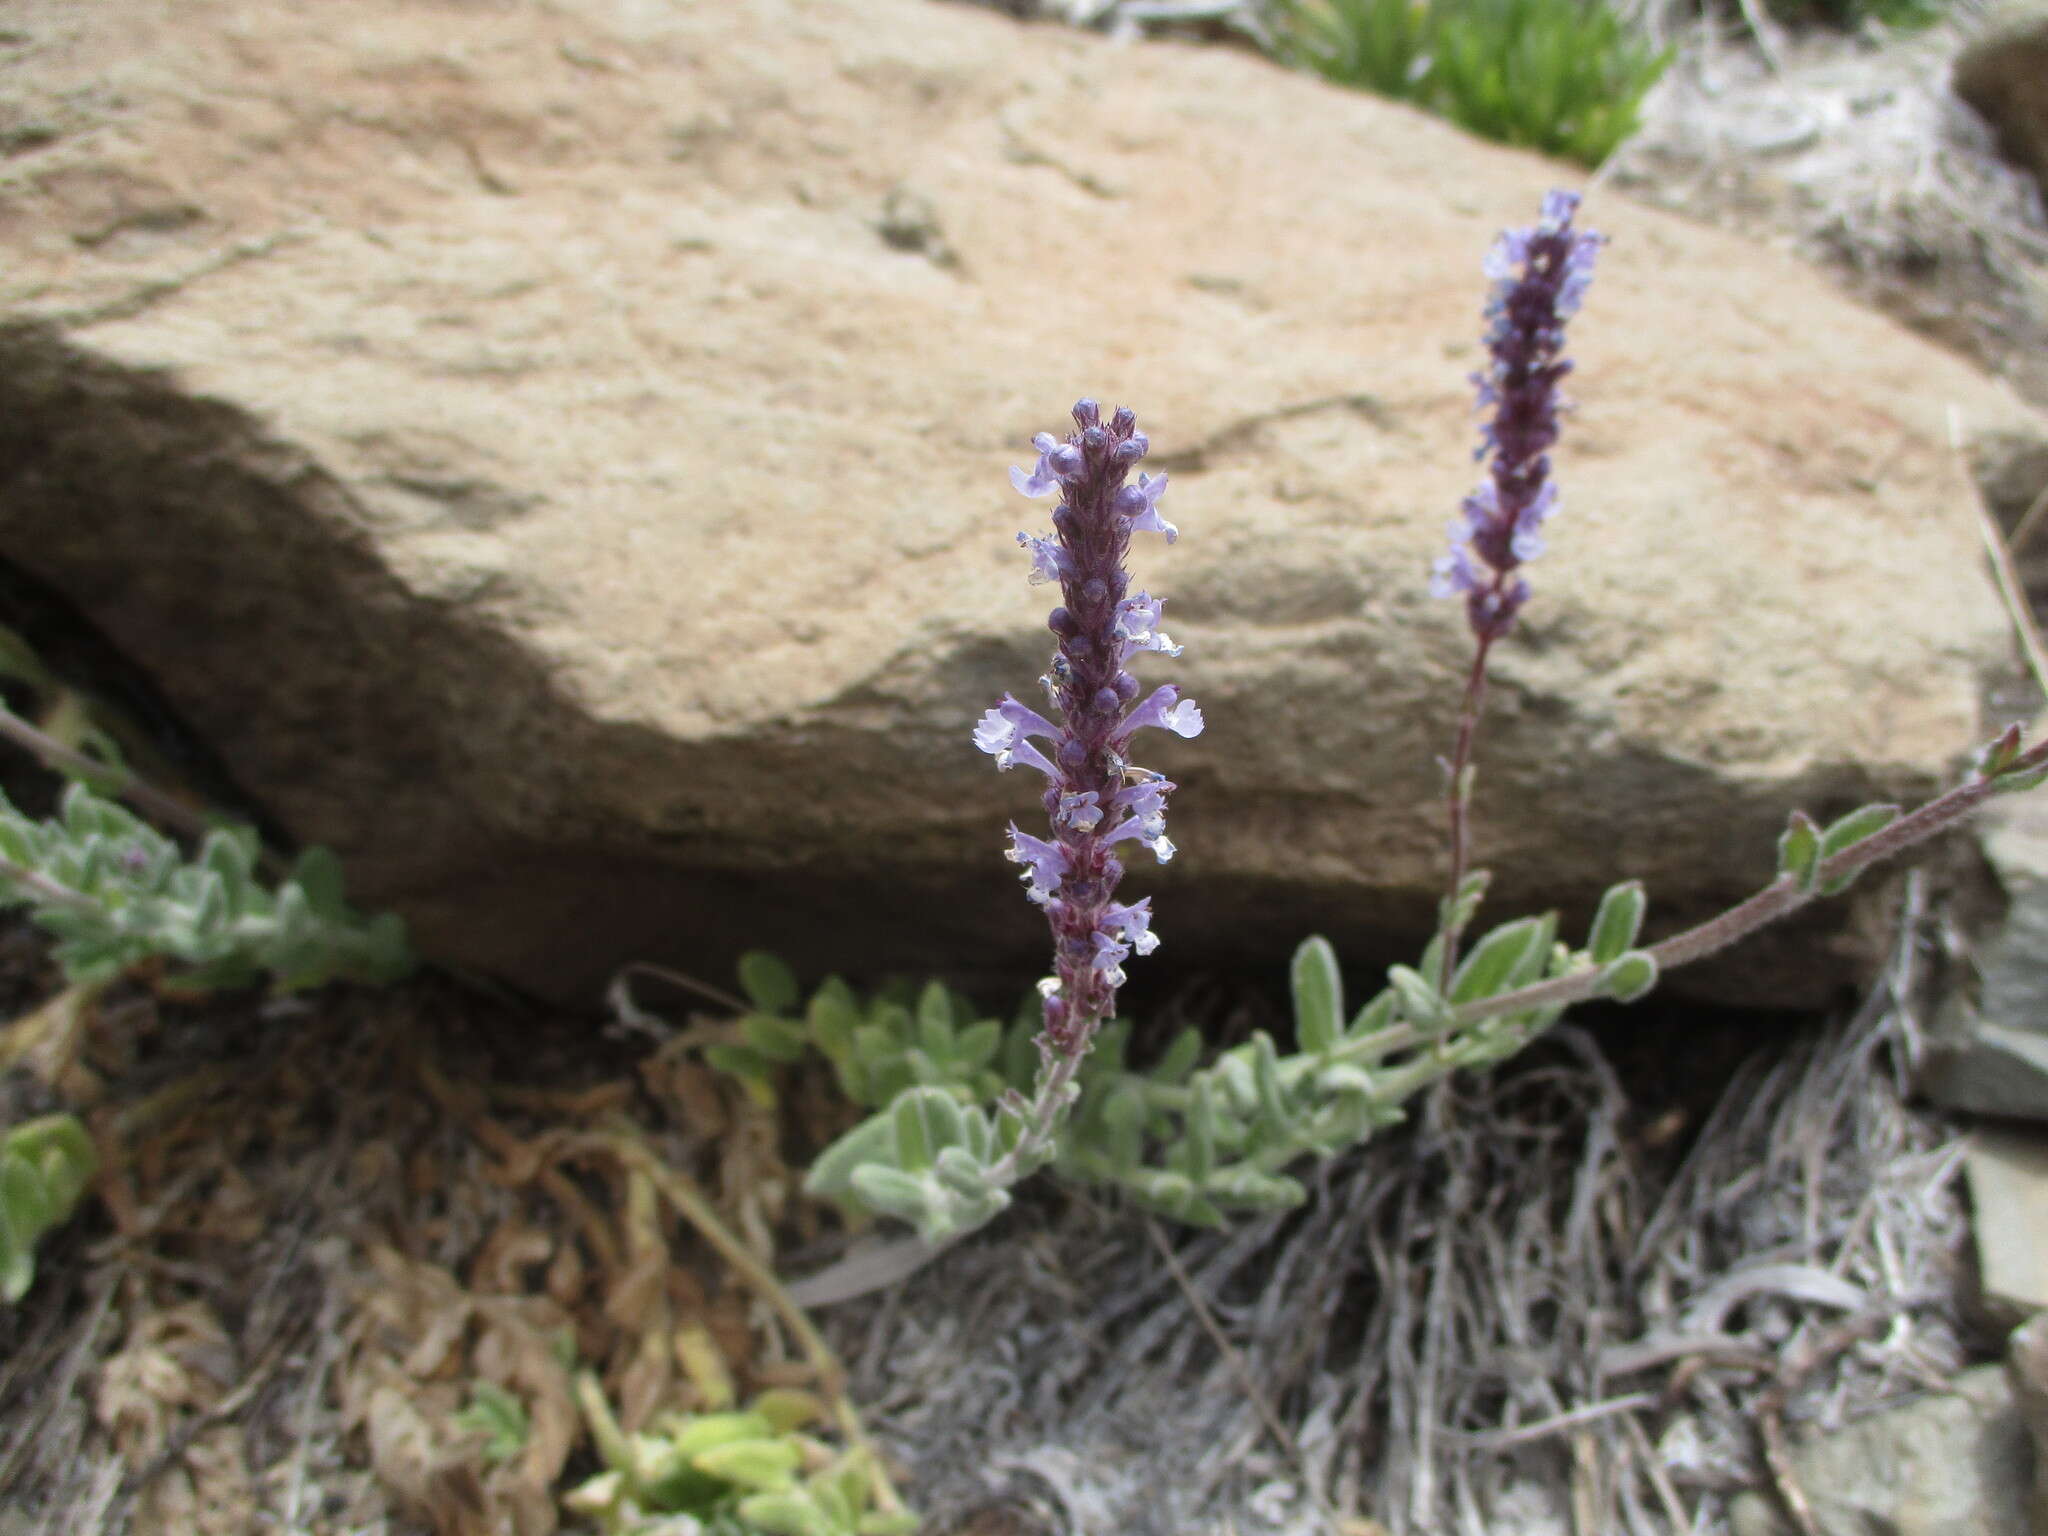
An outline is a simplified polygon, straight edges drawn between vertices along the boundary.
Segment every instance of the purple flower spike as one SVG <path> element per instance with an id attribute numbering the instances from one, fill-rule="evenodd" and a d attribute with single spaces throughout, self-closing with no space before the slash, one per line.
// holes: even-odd
<path id="1" fill-rule="evenodd" d="M 1039 839 L 1012 827 L 1007 857 L 1023 867 L 1026 893 L 1047 915 L 1054 941 L 1055 974 L 1046 981 L 1042 1050 L 1048 1064 L 1078 1062 L 1098 1025 L 1112 1013 L 1124 959 L 1156 948 L 1149 899 L 1123 906 L 1112 899 L 1123 872 L 1114 845 L 1136 840 L 1163 862 L 1175 851 L 1165 832 L 1166 799 L 1174 784 L 1128 760 L 1132 738 L 1152 725 L 1189 738 L 1202 729 L 1202 712 L 1173 685 L 1160 686 L 1136 705 L 1141 685 L 1126 667 L 1139 652 L 1181 653 L 1159 629 L 1162 602 L 1147 593 L 1130 594 L 1123 562 L 1134 531 L 1157 531 L 1172 542 L 1178 530 L 1158 512 L 1167 476 L 1132 475 L 1150 445 L 1128 409 L 1118 409 L 1106 419 L 1094 401 L 1082 400 L 1072 410 L 1075 429 L 1063 442 L 1044 432 L 1033 439 L 1035 466 L 1010 470 L 1013 486 L 1028 497 L 1058 493 L 1051 536 L 1023 532 L 1018 540 L 1032 555 L 1032 581 L 1058 580 L 1063 600 L 1047 619 L 1058 645 L 1044 681 L 1051 719 L 1007 696 L 975 726 L 975 744 L 1005 768 L 1021 763 L 1047 773 L 1044 803 L 1053 835 Z"/>
<path id="2" fill-rule="evenodd" d="M 1515 568 L 1543 553 L 1542 525 L 1559 504 L 1548 455 L 1559 434 L 1559 415 L 1565 403 L 1557 386 L 1573 366 L 1562 356 L 1566 321 L 1583 302 L 1602 237 L 1572 228 L 1580 197 L 1565 190 L 1547 194 L 1537 226 L 1503 233 L 1485 259 L 1485 272 L 1494 284 L 1485 310 L 1490 365 L 1474 378 L 1480 408 L 1494 411 L 1482 430 L 1478 458 L 1492 457 L 1490 480 L 1467 498 L 1450 528 L 1451 552 L 1436 562 L 1431 587 L 1433 596 L 1464 595 L 1472 632 L 1486 645 L 1508 633 L 1530 589 Z"/>

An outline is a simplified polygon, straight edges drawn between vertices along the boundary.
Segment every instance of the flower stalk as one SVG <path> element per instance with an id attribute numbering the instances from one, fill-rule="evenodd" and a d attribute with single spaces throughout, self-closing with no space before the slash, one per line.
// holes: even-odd
<path id="1" fill-rule="evenodd" d="M 973 739 L 1003 770 L 1022 765 L 1042 773 L 1050 836 L 1040 837 L 1011 824 L 1007 857 L 1021 866 L 1026 896 L 1044 911 L 1053 939 L 1053 973 L 1041 983 L 1040 1069 L 1032 1101 L 1008 1105 L 1022 1129 L 1001 1170 L 1045 1151 L 1075 1091 L 1074 1078 L 1098 1028 L 1113 1012 L 1126 958 L 1156 949 L 1149 898 L 1123 905 L 1113 898 L 1124 871 L 1122 845 L 1136 843 L 1165 863 L 1175 851 L 1165 832 L 1165 806 L 1175 784 L 1131 758 L 1134 737 L 1153 726 L 1189 738 L 1202 730 L 1202 712 L 1169 683 L 1143 696 L 1129 665 L 1140 652 L 1181 653 L 1159 626 L 1164 601 L 1130 589 L 1124 562 L 1133 532 L 1157 531 L 1172 543 L 1178 530 L 1157 511 L 1167 476 L 1131 475 L 1149 447 L 1130 410 L 1120 407 L 1105 421 L 1096 402 L 1084 398 L 1071 410 L 1075 430 L 1062 441 L 1045 432 L 1033 439 L 1039 456 L 1033 469 L 1012 468 L 1012 484 L 1030 498 L 1057 493 L 1052 535 L 1018 534 L 1032 558 L 1032 582 L 1058 581 L 1062 600 L 1047 616 L 1057 646 L 1041 682 L 1049 714 L 1042 714 L 1008 695 L 982 716 Z"/>
<path id="2" fill-rule="evenodd" d="M 1474 748 L 1485 697 L 1489 651 L 1511 628 L 1530 590 L 1518 567 L 1544 552 L 1543 523 L 1558 510 L 1559 497 L 1549 459 L 1566 403 L 1558 387 L 1573 365 L 1562 355 L 1566 322 L 1582 303 L 1602 237 L 1572 228 L 1580 200 L 1575 193 L 1555 190 L 1546 196 L 1537 225 L 1503 233 L 1489 252 L 1484 267 L 1492 285 L 1486 305 L 1488 368 L 1473 375 L 1480 409 L 1493 411 L 1482 432 L 1477 458 L 1491 461 L 1489 478 L 1465 500 L 1449 527 L 1451 550 L 1435 563 L 1432 595 L 1463 596 L 1475 646 L 1465 686 L 1453 752 L 1445 762 L 1449 881 L 1439 926 L 1444 938 L 1439 986 L 1448 988 L 1472 902 L 1466 899 Z"/>

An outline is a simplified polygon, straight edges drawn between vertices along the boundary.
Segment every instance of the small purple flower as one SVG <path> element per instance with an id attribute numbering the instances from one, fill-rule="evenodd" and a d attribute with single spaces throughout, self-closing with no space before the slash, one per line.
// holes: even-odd
<path id="1" fill-rule="evenodd" d="M 1044 432 L 1034 437 L 1035 466 L 1011 469 L 1012 484 L 1025 496 L 1058 494 L 1051 536 L 1020 532 L 1019 541 L 1032 556 L 1032 581 L 1058 580 L 1063 600 L 1047 618 L 1058 645 L 1044 678 L 1051 719 L 1006 696 L 975 727 L 975 744 L 1005 768 L 1022 763 L 1048 775 L 1044 801 L 1053 836 L 1042 840 L 1011 826 L 1008 858 L 1024 867 L 1025 893 L 1045 910 L 1054 938 L 1055 973 L 1043 986 L 1045 1027 L 1040 1043 L 1047 1060 L 1077 1060 L 1113 1006 L 1127 956 L 1156 949 L 1149 899 L 1126 907 L 1112 899 L 1124 869 L 1113 849 L 1135 839 L 1165 862 L 1175 851 L 1164 830 L 1169 780 L 1129 762 L 1132 739 L 1149 726 L 1191 738 L 1203 728 L 1201 711 L 1169 683 L 1145 696 L 1127 664 L 1140 652 L 1181 653 L 1158 628 L 1163 603 L 1144 592 L 1130 594 L 1123 562 L 1133 532 L 1157 531 L 1171 542 L 1179 531 L 1158 512 L 1167 476 L 1130 475 L 1150 447 L 1129 409 L 1118 409 L 1106 423 L 1094 401 L 1082 400 L 1072 410 L 1075 429 L 1063 442 Z"/>
<path id="2" fill-rule="evenodd" d="M 1127 741 L 1141 728 L 1160 727 L 1188 739 L 1200 733 L 1205 723 L 1198 706 L 1191 700 L 1180 700 L 1178 685 L 1166 684 L 1156 689 L 1123 720 L 1116 734 L 1119 741 Z"/>
<path id="3" fill-rule="evenodd" d="M 1067 557 L 1054 539 L 1019 531 L 1017 542 L 1029 550 L 1033 558 L 1033 568 L 1028 579 L 1035 585 L 1050 580 L 1058 580 L 1065 573 Z M 1013 475 L 1020 473 L 1013 468 Z"/>
<path id="4" fill-rule="evenodd" d="M 1602 236 L 1572 228 L 1580 197 L 1565 190 L 1547 194 L 1537 226 L 1503 233 L 1486 257 L 1485 272 L 1494 284 L 1487 303 L 1489 367 L 1473 377 L 1480 409 L 1494 412 L 1481 431 L 1480 460 L 1492 455 L 1491 478 L 1467 498 L 1450 526 L 1451 551 L 1435 563 L 1430 591 L 1437 596 L 1464 595 L 1473 633 L 1487 645 L 1507 633 L 1530 590 L 1515 568 L 1544 552 L 1543 523 L 1556 511 L 1559 499 L 1547 454 L 1559 436 L 1559 414 L 1564 404 L 1558 385 L 1573 366 L 1562 356 L 1566 321 L 1583 303 Z"/>
<path id="5" fill-rule="evenodd" d="M 1052 434 L 1040 432 L 1033 437 L 1033 445 L 1039 455 L 1034 469 L 1028 473 L 1014 465 L 1009 472 L 1013 486 L 1024 495 L 1035 498 L 1045 495 L 1059 488 L 1059 477 L 1053 466 L 1053 456 L 1061 446 Z"/>
<path id="6" fill-rule="evenodd" d="M 1169 637 L 1157 628 L 1165 599 L 1154 599 L 1148 593 L 1140 592 L 1118 604 L 1116 612 L 1115 633 L 1122 647 L 1121 661 L 1128 661 L 1131 655 L 1144 651 L 1156 651 L 1175 658 L 1181 654 L 1182 647 L 1172 644 Z"/>
<path id="7" fill-rule="evenodd" d="M 1010 861 L 1026 866 L 1021 878 L 1027 886 L 1027 894 L 1034 903 L 1043 904 L 1061 886 L 1069 868 L 1067 851 L 1060 843 L 1035 838 L 1023 832 L 1012 823 L 1009 828 L 1010 845 L 1005 855 Z"/>
<path id="8" fill-rule="evenodd" d="M 1161 531 L 1169 545 L 1177 540 L 1178 530 L 1175 525 L 1163 519 L 1157 511 L 1157 502 L 1165 491 L 1168 477 L 1163 471 L 1158 477 L 1150 477 L 1141 473 L 1135 486 L 1127 486 L 1117 492 L 1115 503 L 1117 511 L 1129 519 L 1133 531 Z"/>

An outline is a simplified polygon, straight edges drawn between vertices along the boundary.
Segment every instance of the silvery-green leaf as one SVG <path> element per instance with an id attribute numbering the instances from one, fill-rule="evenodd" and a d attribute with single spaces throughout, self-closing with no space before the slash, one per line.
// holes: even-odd
<path id="1" fill-rule="evenodd" d="M 768 952 L 756 950 L 743 954 L 738 963 L 738 977 L 742 990 L 756 1009 L 768 1014 L 789 1014 L 797 1008 L 801 994 L 795 975 L 785 963 Z"/>
<path id="2" fill-rule="evenodd" d="M 2023 741 L 2023 727 L 2018 721 L 2010 724 L 2000 735 L 1980 751 L 1975 766 L 1980 777 L 1992 778 L 2004 773 L 2009 764 L 2020 754 Z"/>
<path id="3" fill-rule="evenodd" d="M 767 1536 L 853 1536 L 846 1528 L 835 1523 L 822 1509 L 808 1490 L 801 1487 L 753 1494 L 740 1501 L 736 1511 L 750 1528 Z"/>
<path id="4" fill-rule="evenodd" d="M 898 1094 L 889 1111 L 895 1132 L 895 1165 L 909 1172 L 921 1172 L 930 1166 L 940 1146 L 955 1144 L 958 1138 L 939 1135 L 941 1127 L 933 1112 L 938 1101 L 955 1116 L 954 1128 L 957 1132 L 958 1108 L 949 1095 L 918 1086 Z"/>
<path id="5" fill-rule="evenodd" d="M 380 984 L 399 980 L 411 972 L 416 963 L 403 918 L 393 912 L 383 912 L 370 919 L 365 931 L 366 957 L 358 980 Z"/>
<path id="6" fill-rule="evenodd" d="M 1251 1047 L 1239 1046 L 1223 1053 L 1210 1070 L 1210 1075 L 1222 1094 L 1217 1108 L 1248 1114 L 1257 1111 L 1259 1101 L 1251 1060 Z"/>
<path id="7" fill-rule="evenodd" d="M 1292 1113 L 1280 1076 L 1277 1050 L 1270 1036 L 1263 1029 L 1252 1036 L 1254 1086 L 1257 1097 L 1259 1116 L 1269 1133 L 1283 1134 L 1291 1125 Z"/>
<path id="8" fill-rule="evenodd" d="M 1361 1009 L 1346 1030 L 1346 1041 L 1352 1043 L 1362 1041 L 1388 1027 L 1394 1022 L 1397 997 L 1393 989 L 1384 989 Z"/>
<path id="9" fill-rule="evenodd" d="M 8 1132 L 0 1147 L 24 1160 L 43 1182 L 57 1220 L 66 1219 L 98 1170 L 98 1151 L 82 1123 L 73 1114 L 56 1113 L 21 1123 Z"/>
<path id="10" fill-rule="evenodd" d="M 956 1069 L 965 1074 L 970 1074 L 983 1068 L 993 1061 L 1002 1041 L 1003 1027 L 999 1021 L 991 1019 L 976 1022 L 961 1031 L 955 1040 L 952 1060 Z"/>
<path id="11" fill-rule="evenodd" d="M 4 1209 L 11 1229 L 25 1242 L 32 1244 L 54 1223 L 58 1216 L 50 1197 L 51 1192 L 42 1176 L 26 1159 L 9 1151 L 0 1152 L 0 1209 Z"/>
<path id="12" fill-rule="evenodd" d="M 1639 999 L 1654 987 L 1658 978 L 1658 968 L 1654 957 L 1648 951 L 1632 950 L 1601 969 L 1599 980 L 1602 992 L 1617 1001 L 1630 1002 Z"/>
<path id="13" fill-rule="evenodd" d="M 23 824 L 11 815 L 0 819 L 0 858 L 18 866 L 29 867 L 39 862 L 33 839 Z"/>
<path id="14" fill-rule="evenodd" d="M 880 1163 L 863 1163 L 854 1168 L 851 1175 L 852 1191 L 871 1210 L 922 1225 L 929 1214 L 932 1202 L 941 1193 L 934 1184 L 915 1174 Z"/>
<path id="15" fill-rule="evenodd" d="M 1334 949 L 1326 939 L 1314 935 L 1297 947 L 1290 969 L 1290 974 L 1297 1039 L 1302 1050 L 1317 1055 L 1326 1055 L 1341 1041 L 1343 1006 L 1341 975 Z"/>
<path id="16" fill-rule="evenodd" d="M 1185 1081 L 1199 1061 L 1203 1051 L 1205 1042 L 1201 1032 L 1192 1025 L 1182 1029 L 1162 1057 L 1146 1075 L 1155 1082 L 1167 1085 L 1176 1085 Z"/>
<path id="17" fill-rule="evenodd" d="M 1304 1203 L 1307 1193 L 1298 1181 L 1285 1175 L 1269 1174 L 1247 1165 L 1216 1169 L 1204 1183 L 1204 1191 L 1213 1199 L 1260 1209 L 1288 1209 Z"/>
<path id="18" fill-rule="evenodd" d="M 853 1056 L 872 1068 L 901 1054 L 903 1041 L 883 1023 L 873 1021 L 856 1026 L 853 1032 L 852 1041 Z"/>
<path id="19" fill-rule="evenodd" d="M 0 1201 L 0 1300 L 10 1305 L 19 1303 L 34 1285 L 34 1240 L 16 1231 L 4 1205 Z"/>
<path id="20" fill-rule="evenodd" d="M 692 1415 L 660 1448 L 689 1460 L 701 1453 L 725 1445 L 772 1437 L 775 1432 L 772 1424 L 763 1416 L 748 1409 L 732 1409 Z M 641 1436 L 645 1441 L 653 1437 Z"/>
<path id="21" fill-rule="evenodd" d="M 853 1056 L 854 1032 L 860 1021 L 857 997 L 841 978 L 834 976 L 827 978 L 812 997 L 806 1015 L 813 1039 L 821 1050 L 837 1065 Z"/>
<path id="22" fill-rule="evenodd" d="M 855 1530 L 854 1536 L 914 1536 L 920 1525 L 919 1516 L 906 1511 L 892 1513 L 872 1512 L 861 1516 Z"/>
<path id="23" fill-rule="evenodd" d="M 1185 1208 L 1195 1195 L 1195 1186 L 1187 1176 L 1175 1171 L 1139 1168 L 1131 1171 L 1125 1178 L 1125 1182 L 1144 1197 L 1171 1211 Z"/>
<path id="24" fill-rule="evenodd" d="M 766 1082 L 772 1074 L 772 1064 L 769 1059 L 750 1046 L 725 1043 L 718 1043 L 705 1048 L 705 1061 L 712 1068 L 744 1082 Z"/>
<path id="25" fill-rule="evenodd" d="M 346 904 L 342 869 L 339 859 L 325 847 L 312 847 L 303 851 L 295 862 L 291 878 L 304 892 L 310 908 L 316 916 L 331 922 L 345 922 L 350 915 Z M 253 867 L 253 860 L 243 868 Z"/>
<path id="26" fill-rule="evenodd" d="M 1823 862 L 1851 848 L 1872 836 L 1898 818 L 1901 808 L 1890 804 L 1873 804 L 1849 813 L 1833 823 L 1820 836 L 1819 856 Z"/>
<path id="27" fill-rule="evenodd" d="M 955 1032 L 953 1003 L 946 989 L 940 982 L 932 981 L 925 988 L 919 999 L 917 1011 L 917 1040 L 922 1049 L 935 1059 L 946 1060 L 951 1054 Z"/>
<path id="28" fill-rule="evenodd" d="M 1093 1046 L 1083 1065 L 1082 1074 L 1084 1081 L 1109 1079 L 1123 1072 L 1131 1029 L 1131 1021 L 1120 1017 L 1106 1022 L 1097 1033 Z"/>
<path id="29" fill-rule="evenodd" d="M 737 1023 L 737 1029 L 745 1044 L 763 1057 L 775 1062 L 792 1063 L 802 1059 L 808 1051 L 809 1039 L 805 1026 L 789 1019 L 776 1017 L 765 1013 L 751 1013 L 743 1016 Z"/>
<path id="30" fill-rule="evenodd" d="M 691 1459 L 696 1469 L 742 1487 L 764 1491 L 783 1487 L 790 1483 L 802 1459 L 801 1451 L 793 1442 L 777 1437 L 736 1441 L 696 1453 Z"/>
<path id="31" fill-rule="evenodd" d="M 1821 849 L 1821 838 L 1819 828 L 1804 811 L 1795 809 L 1789 816 L 1787 826 L 1778 843 L 1777 854 L 1779 876 L 1792 876 L 1803 891 L 1812 887 Z"/>
<path id="32" fill-rule="evenodd" d="M 1463 878 L 1456 893 L 1439 904 L 1439 932 L 1462 930 L 1470 924 L 1483 900 L 1491 880 L 1490 871 L 1476 869 Z M 1440 967 L 1440 958 L 1438 966 L 1424 966 L 1427 973 L 1434 975 Z"/>
<path id="33" fill-rule="evenodd" d="M 1105 1097 L 1102 1115 L 1105 1129 L 1105 1150 L 1113 1165 L 1120 1169 L 1137 1166 L 1142 1153 L 1144 1129 L 1149 1114 L 1141 1085 L 1134 1081 L 1125 1081 Z"/>
<path id="34" fill-rule="evenodd" d="M 1547 956 L 1552 928 L 1539 918 L 1524 918 L 1500 926 L 1481 939 L 1461 962 L 1453 978 L 1449 998 L 1453 1004 L 1467 1003 L 1511 989 L 1536 973 Z"/>
<path id="35" fill-rule="evenodd" d="M 1313 1080 L 1316 1091 L 1324 1096 L 1362 1095 L 1370 1098 L 1376 1087 L 1369 1072 L 1358 1066 L 1341 1062 L 1320 1069 Z"/>
<path id="36" fill-rule="evenodd" d="M 1617 959 L 1634 945 L 1640 931 L 1647 904 L 1646 890 L 1641 881 L 1629 880 L 1609 888 L 1601 899 L 1590 930 L 1588 952 L 1595 963 L 1603 965 Z"/>
<path id="37" fill-rule="evenodd" d="M 1196 1184 L 1204 1180 L 1214 1165 L 1216 1150 L 1217 1109 L 1214 1089 L 1206 1074 L 1195 1080 L 1186 1124 L 1185 1149 L 1186 1173 Z"/>
<path id="38" fill-rule="evenodd" d="M 1036 1040 L 1038 1016 L 1013 1023 L 1005 1033 L 999 1069 L 1006 1083 L 1021 1090 L 1030 1086 L 1039 1067 L 1040 1053 Z M 1039 1001 L 1034 997 L 1030 1001 L 1035 1004 Z"/>
<path id="39" fill-rule="evenodd" d="M 1819 860 L 1823 862 L 1854 847 L 1882 830 L 1900 815 L 1900 807 L 1893 805 L 1878 804 L 1864 807 L 1845 816 L 1829 826 L 1820 839 Z M 1821 885 L 1822 895 L 1835 895 L 1847 889 L 1857 877 L 1857 872 L 1828 879 Z"/>
<path id="40" fill-rule="evenodd" d="M 1440 929 L 1429 941 L 1415 969 L 1421 976 L 1433 979 L 1441 976 L 1446 943 L 1444 931 Z"/>
<path id="41" fill-rule="evenodd" d="M 2001 773 L 1993 786 L 1994 792 L 2000 794 L 2031 791 L 2048 781 L 2048 767 L 2017 773 Z"/>
<path id="42" fill-rule="evenodd" d="M 805 1192 L 819 1198 L 840 1198 L 852 1190 L 852 1171 L 859 1165 L 887 1160 L 892 1146 L 893 1129 L 890 1117 L 885 1113 L 871 1116 L 848 1131 L 815 1158 L 804 1182 Z"/>
<path id="43" fill-rule="evenodd" d="M 200 933 L 221 928 L 231 917 L 229 898 L 224 882 L 216 872 L 209 869 L 198 871 L 201 877 L 193 918 L 193 929 Z"/>
<path id="44" fill-rule="evenodd" d="M 940 1151 L 934 1166 L 934 1172 L 941 1184 L 954 1193 L 971 1196 L 982 1196 L 989 1187 L 986 1167 L 965 1146 L 951 1146 Z"/>
<path id="45" fill-rule="evenodd" d="M 277 940 L 282 946 L 295 947 L 303 945 L 317 921 L 308 907 L 304 893 L 296 885 L 286 884 L 278 892 L 274 921 Z"/>
<path id="46" fill-rule="evenodd" d="M 1434 1033 L 1450 1027 L 1452 1020 L 1450 1007 L 1442 996 L 1423 974 L 1404 966 L 1397 965 L 1389 968 L 1388 978 L 1398 996 L 1402 1012 L 1418 1029 Z"/>

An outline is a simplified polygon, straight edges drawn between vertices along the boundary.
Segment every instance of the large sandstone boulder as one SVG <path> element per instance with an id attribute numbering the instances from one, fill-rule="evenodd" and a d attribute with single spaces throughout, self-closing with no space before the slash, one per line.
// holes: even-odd
<path id="1" fill-rule="evenodd" d="M 24 5 L 10 16 L 0 211 L 0 553 L 67 597 L 137 663 L 285 827 L 342 852 L 363 895 L 406 911 L 433 952 L 580 998 L 629 956 L 721 970 L 742 944 L 839 967 L 1029 968 L 1045 942 L 998 854 L 1000 824 L 1035 799 L 969 745 L 972 720 L 1006 688 L 1028 693 L 1049 646 L 1014 531 L 1043 523 L 1003 474 L 1083 391 L 1139 410 L 1184 538 L 1137 556 L 1188 655 L 1151 673 L 1185 680 L 1211 728 L 1166 748 L 1182 859 L 1135 882 L 1157 892 L 1167 959 L 1267 963 L 1313 927 L 1364 960 L 1425 929 L 1441 871 L 1437 776 L 1468 651 L 1455 606 L 1424 595 L 1446 517 L 1471 484 L 1481 252 L 1568 171 L 1232 51 L 1113 43 L 923 0 L 688 5 L 144 0 L 117 6 Z M 2004 391 L 1773 254 L 1604 195 L 1587 213 L 1613 240 L 1575 341 L 1579 408 L 1560 457 L 1566 503 L 1521 631 L 1500 651 L 1479 779 L 1479 846 L 1509 904 L 1587 906 L 1612 878 L 1644 875 L 1667 928 L 1759 883 L 1786 811 L 1934 791 L 1984 730 L 1981 699 L 2010 656 L 1943 416 L 2023 440 L 2048 436 Z M 1725 992 L 1809 1002 L 1855 971 L 1839 910 L 1708 975 Z"/>

